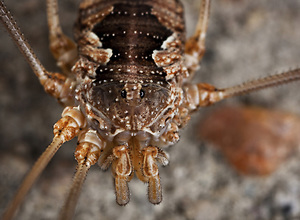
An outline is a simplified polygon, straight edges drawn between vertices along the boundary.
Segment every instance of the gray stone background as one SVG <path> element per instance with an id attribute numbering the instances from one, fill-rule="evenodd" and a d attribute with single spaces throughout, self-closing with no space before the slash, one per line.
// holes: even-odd
<path id="1" fill-rule="evenodd" d="M 286 86 L 282 86 L 239 98 L 235 98 L 205 109 L 194 115 L 192 120 L 186 128 L 182 130 L 180 142 L 168 150 L 171 157 L 170 165 L 160 169 L 164 195 L 163 202 L 159 205 L 153 206 L 147 200 L 146 186 L 135 178 L 130 182 L 131 202 L 125 207 L 119 207 L 115 202 L 113 183 L 110 172 L 103 172 L 96 166 L 92 168 L 84 185 L 76 213 L 75 219 L 93 219 L 110 220 L 114 219 L 131 220 L 171 219 L 175 220 L 186 219 L 222 220 L 229 219 L 300 219 L 300 169 L 299 154 L 295 154 L 270 176 L 258 178 L 241 176 L 234 171 L 219 152 L 197 138 L 197 127 L 201 119 L 214 108 L 221 108 L 224 103 L 229 105 L 246 104 L 257 105 L 272 109 L 277 109 L 300 114 L 298 104 L 300 100 L 297 82 Z M 249 1 L 244 0 L 216 0 L 212 2 L 211 16 L 207 38 L 207 51 L 202 63 L 201 69 L 195 78 L 195 82 L 208 82 L 220 87 L 226 87 L 251 79 L 299 66 L 300 50 L 300 0 L 290 0 Z M 52 139 L 52 126 L 60 117 L 62 109 L 53 98 L 45 94 L 37 79 L 3 28 L 0 28 L 0 179 L 0 214 L 10 200 L 25 174 Z M 56 219 L 76 166 L 73 154 L 76 141 L 67 144 L 59 151 L 28 195 L 20 209 L 16 219 Z M 43 64 L 50 70 L 57 70 L 55 63 L 48 49 L 48 40 L 45 2 L 38 0 L 10 0 L 6 3 Z M 59 0 L 61 23 L 65 32 L 71 37 L 72 27 L 77 15 L 77 1 Z M 188 33 L 191 34 L 197 18 L 200 4 L 199 0 L 185 0 Z"/>

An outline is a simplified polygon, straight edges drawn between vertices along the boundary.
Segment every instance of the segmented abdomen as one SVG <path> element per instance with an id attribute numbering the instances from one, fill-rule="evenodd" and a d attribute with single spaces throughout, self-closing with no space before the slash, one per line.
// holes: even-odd
<path id="1" fill-rule="evenodd" d="M 154 51 L 159 51 L 164 50 L 163 45 L 166 40 L 175 33 L 181 44 L 177 45 L 178 49 L 177 54 L 183 54 L 182 42 L 184 39 L 184 25 L 182 17 L 182 7 L 180 3 L 174 0 L 148 1 L 126 0 L 111 1 L 101 1 L 91 4 L 87 1 L 81 2 L 79 20 L 76 26 L 77 39 L 79 39 L 86 33 L 91 32 L 97 36 L 101 43 L 101 48 L 106 49 L 111 49 L 112 53 L 108 59 L 100 62 L 101 65 L 97 68 L 96 72 L 98 80 L 113 77 L 122 78 L 126 74 L 127 79 L 136 78 L 143 78 L 151 75 L 155 75 L 162 80 L 165 78 L 166 74 L 161 65 L 158 65 L 154 58 Z"/>

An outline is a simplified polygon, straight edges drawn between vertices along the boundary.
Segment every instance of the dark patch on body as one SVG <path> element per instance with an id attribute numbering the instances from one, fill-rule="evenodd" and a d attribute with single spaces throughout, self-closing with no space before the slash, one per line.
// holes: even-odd
<path id="1" fill-rule="evenodd" d="M 93 31 L 99 38 L 104 48 L 112 48 L 113 54 L 106 66 L 101 66 L 97 69 L 102 69 L 102 74 L 97 74 L 97 78 L 101 79 L 105 74 L 110 72 L 123 74 L 127 74 L 126 78 L 132 74 L 138 74 L 149 75 L 154 72 L 158 71 L 162 74 L 163 70 L 157 66 L 152 58 L 152 54 L 154 50 L 161 50 L 161 46 L 166 39 L 173 33 L 162 25 L 155 16 L 151 14 L 151 7 L 147 5 L 134 5 L 116 4 L 112 13 L 104 18 L 102 22 L 94 26 Z M 142 67 L 137 69 L 133 67 Z"/>

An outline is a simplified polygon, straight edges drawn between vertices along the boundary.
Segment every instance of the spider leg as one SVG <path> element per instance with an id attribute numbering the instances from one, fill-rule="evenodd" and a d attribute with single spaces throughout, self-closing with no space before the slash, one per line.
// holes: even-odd
<path id="1" fill-rule="evenodd" d="M 92 130 L 84 131 L 79 135 L 78 141 L 79 143 L 76 149 L 75 153 L 75 157 L 78 163 L 76 172 L 74 176 L 72 185 L 71 187 L 64 205 L 60 213 L 60 219 L 65 220 L 72 219 L 75 212 L 76 205 L 78 201 L 82 186 L 86 177 L 87 173 L 92 165 L 93 165 L 99 160 L 101 150 L 105 147 L 105 142 L 101 139 L 97 133 Z"/>
<path id="2" fill-rule="evenodd" d="M 189 84 L 184 87 L 185 94 L 186 98 L 185 105 L 190 111 L 196 110 L 200 107 L 208 106 L 224 99 L 249 93 L 267 88 L 276 86 L 300 80 L 300 68 L 296 68 L 288 71 L 283 72 L 279 74 L 273 75 L 250 81 L 234 86 L 222 89 L 218 89 L 213 86 L 209 84 L 204 83 L 194 84 Z"/>
<path id="3" fill-rule="evenodd" d="M 184 86 L 185 96 L 186 96 L 184 105 L 190 111 L 196 110 L 200 107 L 208 106 L 229 97 L 238 96 L 263 89 L 295 81 L 300 80 L 300 68 L 296 68 L 279 74 L 273 75 L 258 79 L 250 81 L 234 86 L 222 89 L 218 89 L 211 85 L 206 83 L 192 84 L 188 84 Z M 210 0 L 202 0 L 202 4 L 198 21 L 196 29 L 194 35 L 186 42 L 185 49 L 186 56 L 185 61 L 186 66 L 191 76 L 192 76 L 199 66 L 198 64 L 202 58 L 204 54 L 205 50 L 205 41 L 210 11 Z"/>
<path id="4" fill-rule="evenodd" d="M 75 43 L 68 37 L 64 34 L 63 34 L 61 26 L 59 21 L 57 0 L 47 0 L 47 14 L 49 31 L 50 49 L 54 57 L 57 61 L 57 65 L 68 75 L 71 75 L 71 69 L 75 63 L 77 59 L 78 54 L 77 53 L 77 47 Z"/>
<path id="5" fill-rule="evenodd" d="M 75 82 L 74 80 L 63 75 L 59 73 L 55 73 L 47 71 L 41 63 L 34 52 L 22 33 L 20 29 L 17 25 L 12 16 L 8 11 L 3 1 L 0 1 L 0 17 L 1 21 L 5 27 L 15 43 L 21 52 L 24 56 L 47 93 L 58 99 L 58 101 L 65 105 L 74 105 L 74 90 Z"/>
<path id="6" fill-rule="evenodd" d="M 209 0 L 202 0 L 202 3 L 198 20 L 197 26 L 193 36 L 188 39 L 185 45 L 186 63 L 186 65 L 189 71 L 189 73 L 193 75 L 193 74 L 199 67 L 199 63 L 203 56 L 205 52 L 205 43 L 206 35 L 208 24 L 210 12 L 210 5 L 211 1 Z"/>
<path id="7" fill-rule="evenodd" d="M 67 107 L 64 111 L 61 118 L 54 126 L 54 137 L 52 143 L 50 144 L 39 158 L 25 178 L 22 183 L 15 196 L 11 202 L 8 206 L 2 218 L 4 220 L 8 220 L 12 219 L 17 209 L 32 186 L 57 151 L 62 145 L 64 143 L 72 139 L 79 134 L 80 128 L 84 127 L 86 123 L 83 115 L 80 111 L 78 107 Z"/>

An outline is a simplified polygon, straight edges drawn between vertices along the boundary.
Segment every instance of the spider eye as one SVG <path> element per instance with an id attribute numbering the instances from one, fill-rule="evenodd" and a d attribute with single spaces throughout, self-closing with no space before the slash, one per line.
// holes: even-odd
<path id="1" fill-rule="evenodd" d="M 127 94 L 126 90 L 123 89 L 121 92 L 121 96 L 122 98 L 126 98 Z"/>
<path id="2" fill-rule="evenodd" d="M 140 96 L 142 99 L 145 95 L 145 94 L 144 90 L 140 90 Z"/>

